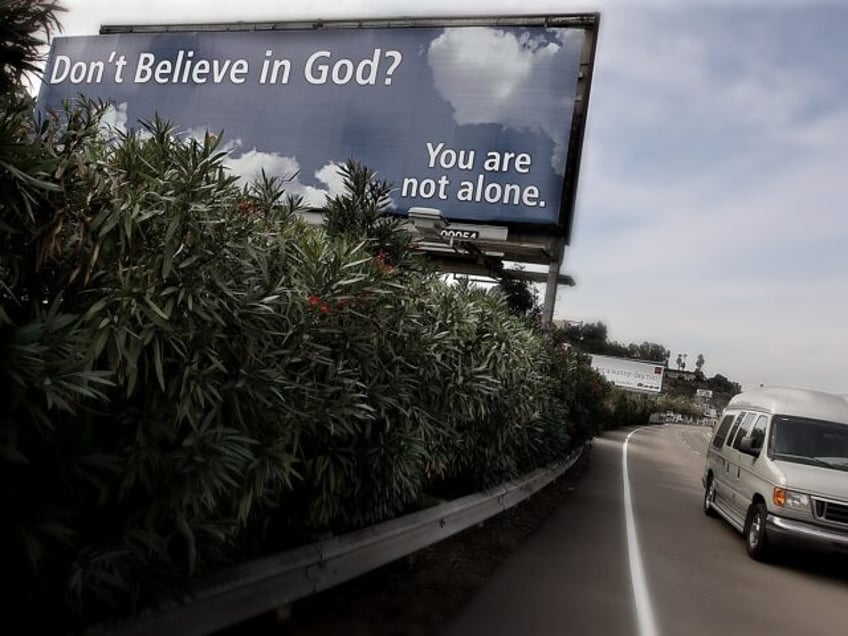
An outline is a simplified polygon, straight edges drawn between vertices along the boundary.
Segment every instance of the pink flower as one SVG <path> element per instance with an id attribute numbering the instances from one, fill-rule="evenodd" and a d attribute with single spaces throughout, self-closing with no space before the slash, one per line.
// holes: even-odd
<path id="1" fill-rule="evenodd" d="M 375 258 L 375 264 L 378 270 L 382 273 L 387 273 L 393 271 L 393 266 L 386 253 L 381 250 Z"/>

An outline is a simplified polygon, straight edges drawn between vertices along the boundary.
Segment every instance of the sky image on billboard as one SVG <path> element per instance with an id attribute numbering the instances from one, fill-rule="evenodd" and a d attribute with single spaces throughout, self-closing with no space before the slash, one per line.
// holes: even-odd
<path id="1" fill-rule="evenodd" d="M 114 101 L 107 120 L 118 129 L 130 128 L 158 113 L 188 135 L 223 131 L 228 168 L 243 179 L 253 179 L 261 172 L 292 177 L 287 191 L 304 197 L 306 205 L 322 208 L 326 197 L 342 191 L 338 167 L 350 158 L 362 162 L 394 186 L 392 208 L 402 214 L 412 206 L 436 207 L 449 219 L 481 222 L 558 225 L 575 95 L 585 33 L 583 29 L 534 26 L 447 26 L 441 27 L 131 33 L 54 39 L 39 100 L 40 108 L 55 109 L 81 95 Z"/>

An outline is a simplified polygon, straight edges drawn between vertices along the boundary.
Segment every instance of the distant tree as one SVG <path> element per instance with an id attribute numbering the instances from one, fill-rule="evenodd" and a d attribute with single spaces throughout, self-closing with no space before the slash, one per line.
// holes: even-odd
<path id="1" fill-rule="evenodd" d="M 530 282 L 505 273 L 500 279 L 497 285 L 494 289 L 499 290 L 505 297 L 508 305 L 512 312 L 518 315 L 523 316 L 537 317 L 541 316 L 541 308 L 537 291 Z"/>
<path id="2" fill-rule="evenodd" d="M 660 363 L 667 367 L 670 356 L 670 351 L 660 344 L 646 341 L 640 344 L 632 343 L 627 345 L 607 340 L 608 333 L 606 325 L 600 321 L 595 323 L 587 323 L 569 324 L 564 329 L 564 336 L 566 340 L 583 351 L 589 353 L 637 359 Z"/>
<path id="3" fill-rule="evenodd" d="M 645 341 L 640 344 L 634 343 L 630 343 L 626 348 L 626 357 L 653 362 L 659 362 L 667 367 L 670 353 L 666 348 L 659 344 Z M 611 343 L 612 346 L 620 346 L 615 343 Z"/>
<path id="4" fill-rule="evenodd" d="M 741 392 L 741 386 L 739 383 L 733 382 L 723 375 L 717 374 L 707 380 L 707 384 L 710 389 L 718 393 L 735 394 Z"/>
<path id="5" fill-rule="evenodd" d="M 608 348 L 609 355 L 620 357 L 629 357 L 628 346 L 613 341 L 609 343 Z"/>
<path id="6" fill-rule="evenodd" d="M 601 343 L 607 343 L 608 332 L 607 327 L 602 322 L 598 321 L 597 323 L 588 323 L 583 326 L 583 332 L 582 336 L 584 340 L 593 341 Z"/>
<path id="7" fill-rule="evenodd" d="M 601 321 L 594 323 L 581 323 L 568 325 L 565 330 L 567 339 L 574 345 L 586 353 L 604 354 L 608 352 L 609 345 L 607 341 L 607 328 Z"/>
<path id="8" fill-rule="evenodd" d="M 703 354 L 699 353 L 696 360 L 695 367 L 695 372 L 697 379 L 702 380 L 704 379 L 703 368 L 705 361 Z"/>
<path id="9" fill-rule="evenodd" d="M 660 362 L 667 366 L 670 355 L 670 353 L 666 348 L 659 344 L 645 341 L 637 347 L 638 355 L 637 357 L 644 360 L 655 362 Z"/>

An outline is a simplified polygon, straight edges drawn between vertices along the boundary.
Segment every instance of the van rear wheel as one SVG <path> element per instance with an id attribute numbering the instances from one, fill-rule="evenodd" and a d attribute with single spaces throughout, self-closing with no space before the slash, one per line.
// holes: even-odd
<path id="1" fill-rule="evenodd" d="M 766 530 L 766 526 L 767 510 L 765 504 L 761 502 L 755 502 L 749 507 L 744 528 L 746 547 L 749 556 L 758 561 L 768 561 L 772 554 L 772 548 L 768 541 Z"/>

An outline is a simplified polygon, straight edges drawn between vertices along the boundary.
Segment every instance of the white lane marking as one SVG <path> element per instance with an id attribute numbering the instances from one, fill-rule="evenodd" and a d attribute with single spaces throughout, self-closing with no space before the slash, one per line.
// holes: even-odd
<path id="1" fill-rule="evenodd" d="M 657 629 L 644 571 L 637 535 L 632 503 L 628 466 L 628 447 L 630 439 L 639 429 L 635 429 L 628 434 L 625 440 L 622 457 L 624 500 L 627 541 L 631 581 L 635 602 L 638 626 L 639 636 L 657 636 Z"/>

